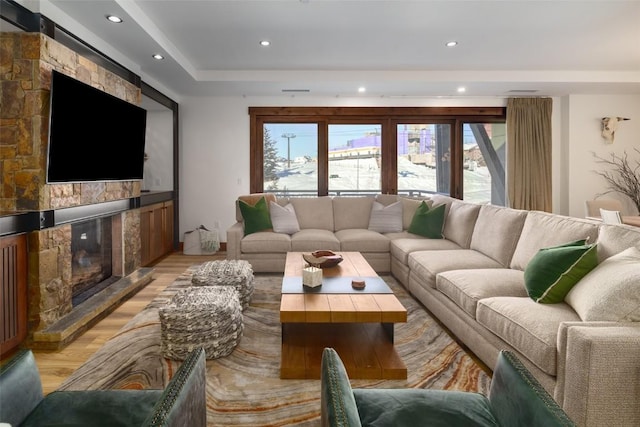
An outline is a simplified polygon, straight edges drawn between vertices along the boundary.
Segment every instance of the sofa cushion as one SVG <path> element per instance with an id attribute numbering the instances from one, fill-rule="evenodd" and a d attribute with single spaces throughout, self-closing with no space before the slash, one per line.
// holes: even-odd
<path id="1" fill-rule="evenodd" d="M 469 248 L 474 228 L 480 209 L 481 205 L 456 200 L 451 202 L 449 210 L 445 222 L 443 233 L 445 238 L 456 243 L 461 247 L 466 249 Z"/>
<path id="2" fill-rule="evenodd" d="M 375 201 L 382 204 L 382 205 L 387 206 L 398 201 L 400 201 L 400 197 L 396 195 L 392 194 L 377 194 L 374 198 Z"/>
<path id="3" fill-rule="evenodd" d="M 425 283 L 432 288 L 435 288 L 435 278 L 437 274 L 446 271 L 468 269 L 495 268 L 503 268 L 498 262 L 477 251 L 466 249 L 460 249 L 458 250 L 449 250 L 419 251 L 410 253 L 408 257 L 408 264 L 411 271 L 415 274 L 422 277 Z"/>
<path id="4" fill-rule="evenodd" d="M 636 247 L 631 247 L 607 259 L 602 262 L 579 282 L 573 288 L 567 295 L 565 300 L 578 314 L 583 321 L 616 321 L 621 322 L 628 321 L 635 322 L 640 321 L 640 250 Z"/>
<path id="5" fill-rule="evenodd" d="M 300 231 L 299 225 L 294 208 L 292 204 L 288 204 L 284 207 L 275 202 L 270 202 L 269 207 L 270 216 L 273 227 L 273 231 L 277 233 L 293 234 L 294 233 Z"/>
<path id="6" fill-rule="evenodd" d="M 339 241 L 332 231 L 321 229 L 302 229 L 301 231 L 291 236 L 291 251 L 300 252 L 311 252 L 317 250 L 323 250 L 340 251 L 340 243 Z"/>
<path id="7" fill-rule="evenodd" d="M 375 201 L 372 206 L 369 220 L 368 229 L 380 233 L 399 232 L 403 231 L 402 203 L 398 201 L 392 204 L 386 206 L 379 202 Z"/>
<path id="8" fill-rule="evenodd" d="M 385 236 L 377 232 L 364 229 L 348 229 L 335 232 L 335 236 L 340 242 L 340 251 L 381 252 L 388 253 L 389 251 L 390 240 Z"/>
<path id="9" fill-rule="evenodd" d="M 145 420 L 163 394 L 163 390 L 83 390 L 81 391 L 56 391 L 48 395 L 29 415 L 20 426 L 28 427 L 59 426 L 94 426 L 99 427 L 144 425 Z"/>
<path id="10" fill-rule="evenodd" d="M 349 229 L 367 229 L 369 224 L 369 216 L 374 201 L 373 197 L 348 197 L 333 197 L 333 204 L 334 231 Z"/>
<path id="11" fill-rule="evenodd" d="M 560 245 L 541 249 L 529 262 L 524 272 L 525 285 L 529 296 L 538 303 L 555 303 L 562 302 L 567 294 L 576 283 L 597 265 L 597 246 L 593 244 L 586 244 L 586 240 L 580 240 Z"/>
<path id="12" fill-rule="evenodd" d="M 527 212 L 508 208 L 490 205 L 482 205 L 480 209 L 470 244 L 470 248 L 481 252 L 485 255 L 497 261 L 504 267 L 508 267 L 526 218 Z"/>
<path id="13" fill-rule="evenodd" d="M 597 241 L 598 245 L 598 256 L 600 262 L 632 246 L 640 246 L 640 227 L 605 224 L 600 225 Z"/>
<path id="14" fill-rule="evenodd" d="M 560 323 L 568 321 L 580 321 L 579 316 L 570 306 L 564 303 L 554 304 L 538 304 L 527 297 L 492 297 L 479 300 L 476 313 L 476 320 L 481 324 L 517 350 L 534 364 L 549 375 L 556 375 L 556 342 L 558 330 Z"/>
<path id="15" fill-rule="evenodd" d="M 359 388 L 352 391 L 358 408 L 361 426 L 378 426 L 411 427 L 422 425 L 437 427 L 466 427 L 470 426 L 479 427 L 496 427 L 500 426 L 493 415 L 489 401 L 485 396 L 479 393 L 474 393 L 451 390 L 437 390 L 406 388 L 402 389 L 386 389 L 382 388 L 374 389 Z M 351 424 L 340 424 L 346 426 Z"/>
<path id="16" fill-rule="evenodd" d="M 445 215 L 445 205 L 440 205 L 430 208 L 428 204 L 423 201 L 417 208 L 408 230 L 411 233 L 434 239 L 442 239 L 443 237 L 442 231 L 443 231 Z"/>
<path id="17" fill-rule="evenodd" d="M 239 206 L 242 214 L 244 227 L 244 232 L 245 236 L 259 231 L 269 230 L 272 229 L 272 225 L 268 208 L 268 205 L 265 198 L 261 197 L 253 206 L 239 199 Z"/>
<path id="18" fill-rule="evenodd" d="M 519 270 L 498 268 L 496 269 L 476 269 L 445 271 L 436 275 L 436 288 L 472 317 L 475 318 L 478 301 L 485 298 L 499 296 L 527 297 L 527 293 L 523 285 L 524 273 Z"/>
<path id="19" fill-rule="evenodd" d="M 598 230 L 598 225 L 585 220 L 537 211 L 530 211 L 526 219 L 510 265 L 511 268 L 524 270 L 529 262 L 541 248 L 554 246 L 581 239 L 588 239 L 588 243 L 592 243 L 596 242 Z"/>
<path id="20" fill-rule="evenodd" d="M 333 202 L 331 197 L 314 197 L 306 198 L 302 197 L 290 199 L 291 204 L 294 206 L 301 230 L 308 229 L 320 229 L 334 231 L 334 225 Z"/>
<path id="21" fill-rule="evenodd" d="M 258 232 L 245 236 L 240 242 L 240 253 L 285 253 L 291 251 L 291 237 L 287 234 L 268 231 L 264 232 Z"/>
<path id="22" fill-rule="evenodd" d="M 412 222 L 414 215 L 418 207 L 424 200 L 430 208 L 433 204 L 429 199 L 423 198 L 416 198 L 400 197 L 399 199 L 402 205 L 403 215 L 403 230 L 407 230 Z"/>
<path id="23" fill-rule="evenodd" d="M 406 265 L 408 262 L 408 255 L 413 252 L 419 251 L 442 250 L 450 250 L 461 249 L 461 247 L 454 242 L 444 239 L 429 239 L 409 233 L 406 233 L 407 237 L 394 236 L 397 238 L 391 238 L 390 250 L 391 255 Z"/>

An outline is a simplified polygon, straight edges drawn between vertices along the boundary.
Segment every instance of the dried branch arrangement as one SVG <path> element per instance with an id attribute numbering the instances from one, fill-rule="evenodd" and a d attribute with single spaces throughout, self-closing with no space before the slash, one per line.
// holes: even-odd
<path id="1" fill-rule="evenodd" d="M 640 212 L 640 160 L 635 160 L 635 166 L 630 163 L 626 150 L 620 157 L 614 153 L 610 153 L 610 158 L 603 158 L 594 153 L 593 154 L 596 159 L 596 163 L 607 165 L 610 169 L 603 171 L 594 171 L 607 181 L 609 192 L 614 191 L 621 193 L 630 198 Z M 634 149 L 640 155 L 640 149 L 634 148 Z"/>

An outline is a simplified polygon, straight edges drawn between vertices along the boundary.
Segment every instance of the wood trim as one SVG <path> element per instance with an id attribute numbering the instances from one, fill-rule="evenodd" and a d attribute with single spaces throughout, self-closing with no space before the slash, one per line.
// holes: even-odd
<path id="1" fill-rule="evenodd" d="M 291 116 L 312 117 L 316 117 L 320 116 L 327 117 L 360 117 L 364 116 L 375 117 L 386 116 L 400 116 L 405 117 L 414 116 L 418 117 L 433 116 L 452 118 L 463 116 L 486 116 L 503 117 L 506 111 L 506 107 L 249 107 L 249 114 L 257 116 L 283 116 L 289 119 Z"/>

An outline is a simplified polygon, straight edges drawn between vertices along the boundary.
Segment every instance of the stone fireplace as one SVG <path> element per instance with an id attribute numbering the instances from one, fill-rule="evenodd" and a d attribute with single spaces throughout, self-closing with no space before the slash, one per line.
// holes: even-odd
<path id="1" fill-rule="evenodd" d="M 139 206 L 141 182 L 137 181 L 46 184 L 46 162 L 51 71 L 55 69 L 134 104 L 140 104 L 141 91 L 139 86 L 112 72 L 101 67 L 42 33 L 2 32 L 0 36 L 0 93 L 2 106 L 0 120 L 0 171 L 3 175 L 0 190 L 0 211 L 26 213 L 36 218 L 35 230 L 28 234 L 28 339 L 32 347 L 55 349 L 67 344 L 151 280 L 151 269 L 141 268 L 140 215 Z M 99 291 L 92 297 L 84 293 L 90 289 Z"/>

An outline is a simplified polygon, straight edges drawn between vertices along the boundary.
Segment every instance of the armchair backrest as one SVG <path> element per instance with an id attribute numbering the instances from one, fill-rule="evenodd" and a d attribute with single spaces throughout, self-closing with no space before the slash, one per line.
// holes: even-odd
<path id="1" fill-rule="evenodd" d="M 504 426 L 535 427 L 571 426 L 575 425 L 553 399 L 513 353 L 501 350 L 495 367 L 489 393 L 489 399 L 493 414 L 500 424 Z"/>
<path id="2" fill-rule="evenodd" d="M 339 356 L 335 350 L 331 348 L 325 348 L 323 352 L 321 366 L 321 425 L 324 427 L 328 426 L 337 427 L 357 427 L 361 425 L 360 419 L 355 399 L 346 370 Z"/>
<path id="3" fill-rule="evenodd" d="M 180 427 L 184 426 L 197 427 L 203 427 L 207 426 L 206 413 L 206 362 L 204 349 L 199 348 L 190 352 L 165 389 L 160 399 L 156 404 L 152 412 L 142 425 L 151 427 L 170 426 Z"/>
<path id="4" fill-rule="evenodd" d="M 0 422 L 9 424 L 15 426 L 21 424 L 28 415 L 44 398 L 42 386 L 38 369 L 33 354 L 30 350 L 21 350 L 0 367 Z"/>

